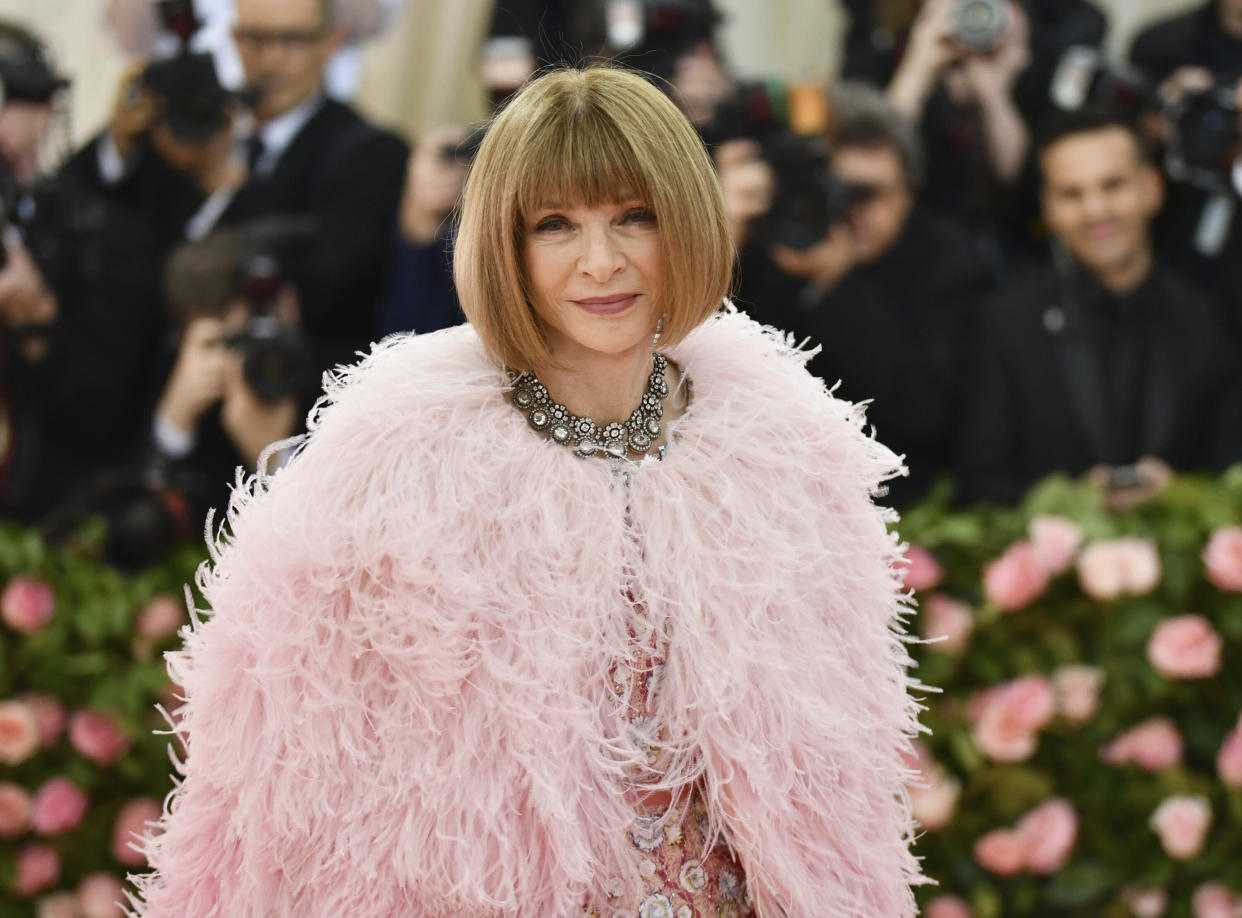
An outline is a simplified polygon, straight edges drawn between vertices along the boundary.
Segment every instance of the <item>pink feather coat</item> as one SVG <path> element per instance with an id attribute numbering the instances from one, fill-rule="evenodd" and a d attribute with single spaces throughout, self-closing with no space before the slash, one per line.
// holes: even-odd
<path id="1" fill-rule="evenodd" d="M 294 460 L 279 473 L 238 487 L 228 512 L 231 532 L 198 575 L 213 614 L 195 620 L 168 666 L 188 698 L 176 723 L 189 748 L 177 789 L 146 847 L 152 872 L 134 878 L 133 914 L 150 918 L 500 918 L 571 918 L 627 869 L 627 829 L 634 813 L 623 789 L 635 761 L 606 673 L 635 650 L 628 629 L 636 599 L 672 639 L 659 702 L 670 736 L 668 785 L 699 780 L 712 822 L 731 840 L 762 918 L 900 918 L 916 912 L 911 887 L 918 882 L 903 755 L 918 727 L 902 621 L 906 602 L 894 569 L 898 546 L 872 496 L 901 463 L 863 430 L 862 411 L 829 395 L 804 367 L 808 355 L 737 312 L 715 316 L 668 353 L 693 380 L 693 399 L 666 460 L 618 469 L 539 438 L 505 398 L 506 379 L 468 325 L 427 336 L 390 338 L 331 381 Z"/>

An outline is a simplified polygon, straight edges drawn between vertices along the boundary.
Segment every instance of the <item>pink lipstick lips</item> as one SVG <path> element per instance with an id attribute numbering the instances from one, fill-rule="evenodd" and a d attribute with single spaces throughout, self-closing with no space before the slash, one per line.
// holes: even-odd
<path id="1" fill-rule="evenodd" d="M 578 306 L 589 313 L 602 316 L 615 315 L 625 311 L 634 303 L 638 294 L 620 294 L 611 296 L 586 298 L 572 301 Z"/>

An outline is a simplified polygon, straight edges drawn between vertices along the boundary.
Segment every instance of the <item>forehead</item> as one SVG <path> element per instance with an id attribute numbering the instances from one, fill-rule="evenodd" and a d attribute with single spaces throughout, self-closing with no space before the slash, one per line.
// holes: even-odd
<path id="1" fill-rule="evenodd" d="M 1044 180 L 1047 185 L 1086 184 L 1114 176 L 1131 174 L 1140 168 L 1142 161 L 1135 138 L 1122 127 L 1108 127 L 1100 130 L 1069 135 L 1054 142 L 1042 152 L 1041 163 Z"/>
<path id="2" fill-rule="evenodd" d="M 274 29 L 314 29 L 324 25 L 324 0 L 237 0 L 237 24 L 244 27 L 256 27 Z"/>

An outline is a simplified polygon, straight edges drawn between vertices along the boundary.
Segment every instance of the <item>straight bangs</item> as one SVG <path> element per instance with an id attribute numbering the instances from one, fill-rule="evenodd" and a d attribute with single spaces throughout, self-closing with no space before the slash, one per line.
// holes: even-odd
<path id="1" fill-rule="evenodd" d="M 582 71 L 560 70 L 543 75 L 521 90 L 495 118 L 477 154 L 464 189 L 454 260 L 454 275 L 462 309 L 492 355 L 509 368 L 540 371 L 552 358 L 530 302 L 524 255 L 527 227 L 539 209 L 617 204 L 640 198 L 654 213 L 666 270 L 661 299 L 666 318 L 662 341 L 671 347 L 719 307 L 731 281 L 734 253 L 720 188 L 699 136 L 672 103 L 640 75 L 603 66 Z"/>
<path id="2" fill-rule="evenodd" d="M 536 127 L 537 133 L 532 137 L 529 152 L 514 170 L 515 198 L 519 230 L 524 227 L 536 211 L 550 204 L 560 207 L 584 206 L 591 207 L 618 203 L 635 196 L 654 206 L 651 177 L 646 174 L 631 143 L 617 123 L 599 107 L 568 107 L 548 113 L 549 117 Z"/>

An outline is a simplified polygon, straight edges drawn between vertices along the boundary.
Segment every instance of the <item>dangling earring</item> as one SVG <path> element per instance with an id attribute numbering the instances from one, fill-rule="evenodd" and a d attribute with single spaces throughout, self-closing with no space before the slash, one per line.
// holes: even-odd
<path id="1" fill-rule="evenodd" d="M 666 314 L 661 314 L 657 321 L 652 342 L 652 348 L 654 351 L 661 337 L 665 322 Z"/>

